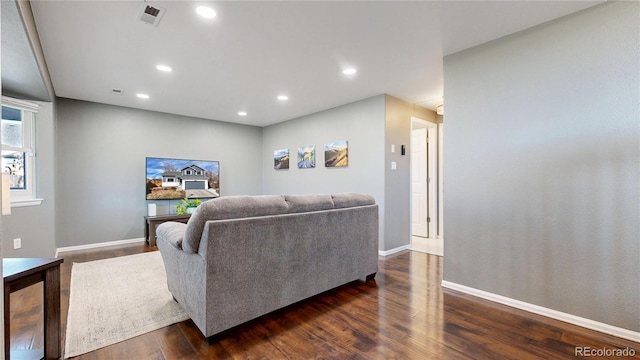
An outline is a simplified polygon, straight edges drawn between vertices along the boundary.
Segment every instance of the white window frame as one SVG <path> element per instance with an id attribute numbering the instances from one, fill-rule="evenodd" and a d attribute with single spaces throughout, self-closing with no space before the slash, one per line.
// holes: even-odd
<path id="1" fill-rule="evenodd" d="M 18 189 L 11 190 L 11 207 L 33 206 L 40 205 L 43 199 L 37 197 L 36 181 L 37 177 L 36 158 L 36 115 L 39 109 L 39 105 L 35 103 L 3 96 L 2 95 L 1 105 L 7 107 L 22 110 L 23 148 L 17 148 L 2 144 L 2 150 L 17 151 L 23 151 L 25 154 L 25 165 L 27 169 L 27 174 L 25 183 L 26 190 Z"/>

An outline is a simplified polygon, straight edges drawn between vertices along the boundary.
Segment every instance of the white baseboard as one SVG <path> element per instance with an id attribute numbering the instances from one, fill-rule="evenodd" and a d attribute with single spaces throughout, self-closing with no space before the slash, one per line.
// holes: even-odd
<path id="1" fill-rule="evenodd" d="M 56 250 L 55 257 L 57 258 L 60 253 L 72 251 L 90 249 L 117 245 L 130 244 L 147 241 L 145 238 L 137 238 L 133 239 L 130 239 L 98 243 L 82 245 L 66 247 L 58 248 Z"/>
<path id="2" fill-rule="evenodd" d="M 640 342 L 640 332 L 637 332 L 584 318 L 570 314 L 528 303 L 492 293 L 443 280 L 441 284 L 443 288 L 446 288 L 464 293 L 498 303 L 526 311 L 544 316 L 593 330 L 632 341 Z"/>
<path id="3" fill-rule="evenodd" d="M 399 247 L 389 250 L 385 251 L 379 250 L 379 256 L 383 256 L 384 257 L 406 250 L 410 249 L 411 245 L 409 245 L 411 244 Z"/>

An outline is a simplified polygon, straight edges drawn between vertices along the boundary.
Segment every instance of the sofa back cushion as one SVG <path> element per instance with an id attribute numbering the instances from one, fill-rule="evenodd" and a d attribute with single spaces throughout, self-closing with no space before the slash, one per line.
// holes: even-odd
<path id="1" fill-rule="evenodd" d="M 309 194 L 311 195 L 285 195 L 284 198 L 288 206 L 288 213 L 299 213 L 335 209 L 331 195 Z"/>
<path id="2" fill-rule="evenodd" d="M 334 205 L 336 209 L 352 207 L 360 206 L 373 205 L 375 204 L 375 198 L 371 195 L 360 193 L 340 193 L 331 195 Z"/>
<path id="3" fill-rule="evenodd" d="M 190 253 L 197 253 L 202 234 L 206 221 L 238 218 L 242 218 L 283 214 L 287 213 L 288 205 L 283 196 L 279 195 L 259 195 L 257 196 L 231 196 L 216 198 L 205 202 L 200 205 L 192 215 L 188 221 L 182 246 L 184 251 Z"/>

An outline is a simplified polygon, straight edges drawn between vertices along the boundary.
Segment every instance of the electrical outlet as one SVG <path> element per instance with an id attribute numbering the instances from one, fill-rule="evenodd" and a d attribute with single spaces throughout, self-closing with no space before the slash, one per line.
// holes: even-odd
<path id="1" fill-rule="evenodd" d="M 16 249 L 20 249 L 21 247 L 21 238 L 17 238 L 13 240 L 14 244 L 13 248 Z"/>

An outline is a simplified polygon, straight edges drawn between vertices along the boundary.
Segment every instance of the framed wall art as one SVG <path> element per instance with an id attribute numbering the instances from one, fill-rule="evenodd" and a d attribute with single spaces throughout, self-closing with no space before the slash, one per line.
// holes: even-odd
<path id="1" fill-rule="evenodd" d="M 315 146 L 304 146 L 298 148 L 298 160 L 297 164 L 299 169 L 310 168 L 315 168 L 316 161 L 315 158 Z"/>
<path id="2" fill-rule="evenodd" d="M 343 167 L 348 166 L 348 141 L 344 140 L 345 141 L 337 141 L 325 144 L 324 146 L 325 160 L 325 167 Z"/>
<path id="3" fill-rule="evenodd" d="M 274 153 L 274 169 L 278 170 L 289 169 L 289 149 L 281 149 L 279 150 L 275 150 Z"/>

